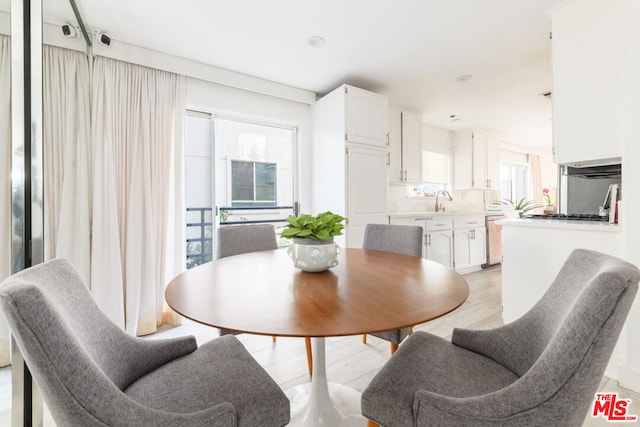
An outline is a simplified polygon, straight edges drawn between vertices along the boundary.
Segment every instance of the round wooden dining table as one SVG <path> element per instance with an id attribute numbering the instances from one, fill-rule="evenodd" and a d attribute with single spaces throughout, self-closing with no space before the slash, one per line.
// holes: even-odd
<path id="1" fill-rule="evenodd" d="M 418 325 L 453 311 L 467 299 L 469 292 L 468 282 L 452 269 L 425 259 L 388 252 L 357 249 L 343 249 L 338 257 L 339 264 L 326 272 L 313 273 L 297 270 L 284 249 L 243 254 L 219 259 L 194 268 L 179 275 L 168 284 L 165 294 L 168 305 L 178 313 L 199 323 L 218 328 L 253 334 L 313 338 L 313 375 L 310 383 L 286 391 L 292 403 L 291 425 L 320 426 L 367 425 L 360 413 L 360 393 L 346 386 L 327 382 L 325 358 L 325 338 L 380 332 Z"/>

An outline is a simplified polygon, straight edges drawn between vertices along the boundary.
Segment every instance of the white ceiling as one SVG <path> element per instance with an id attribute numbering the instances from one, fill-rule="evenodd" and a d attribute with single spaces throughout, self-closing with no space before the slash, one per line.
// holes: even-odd
<path id="1" fill-rule="evenodd" d="M 540 94 L 551 90 L 550 41 L 550 10 L 564 0 L 185 0 L 170 0 L 76 0 L 90 27 L 102 29 L 113 39 L 324 94 L 342 83 L 348 83 L 388 95 L 392 103 L 400 107 L 422 110 L 427 123 L 450 129 L 480 128 L 500 134 L 510 142 L 537 147 L 551 147 L 551 101 Z M 70 7 L 62 0 L 43 0 L 45 20 L 56 25 L 72 18 Z M 327 41 L 321 48 L 309 46 L 308 37 L 320 35 Z M 467 74 L 474 76 L 470 81 L 458 82 L 455 78 Z M 461 120 L 451 122 L 452 113 Z"/>

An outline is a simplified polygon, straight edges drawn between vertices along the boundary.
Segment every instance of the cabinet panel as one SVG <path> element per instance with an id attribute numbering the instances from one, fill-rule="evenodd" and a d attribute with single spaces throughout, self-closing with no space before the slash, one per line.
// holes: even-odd
<path id="1" fill-rule="evenodd" d="M 452 230 L 445 230 L 443 231 L 432 231 L 427 233 L 425 237 L 425 249 L 423 252 L 426 258 L 435 262 L 437 262 L 451 268 L 453 265 L 453 252 L 452 254 L 453 243 Z"/>
<path id="2" fill-rule="evenodd" d="M 472 231 L 472 238 L 470 242 L 470 259 L 471 265 L 481 265 L 486 264 L 487 260 L 486 255 L 486 228 L 482 227 L 483 228 L 474 228 Z"/>
<path id="3" fill-rule="evenodd" d="M 390 157 L 389 172 L 390 180 L 394 182 L 404 182 L 404 171 L 402 161 L 402 113 L 400 109 L 394 107 L 390 107 L 389 122 L 389 149 Z"/>
<path id="4" fill-rule="evenodd" d="M 498 141 L 482 133 L 466 131 L 454 132 L 453 143 L 453 163 L 454 189 L 495 189 L 499 188 L 498 172 Z"/>
<path id="5" fill-rule="evenodd" d="M 454 266 L 457 271 L 462 271 L 478 267 L 486 263 L 486 227 L 477 227 L 473 228 L 454 228 Z"/>
<path id="6" fill-rule="evenodd" d="M 420 182 L 422 178 L 422 160 L 421 137 L 422 119 L 420 114 L 411 112 L 404 111 L 402 114 L 402 161 L 404 172 L 404 182 Z"/>
<path id="7" fill-rule="evenodd" d="M 388 100 L 385 96 L 351 86 L 345 86 L 347 99 L 347 127 L 346 131 L 347 141 L 381 147 L 388 147 Z"/>
<path id="8" fill-rule="evenodd" d="M 454 228 L 477 228 L 483 226 L 485 223 L 485 217 L 479 216 L 472 216 L 474 217 L 455 218 L 453 222 Z"/>
<path id="9" fill-rule="evenodd" d="M 553 94 L 552 98 L 554 161 L 558 163 L 574 163 L 616 158 L 621 156 L 619 125 L 621 92 L 620 81 L 620 54 L 619 29 L 617 0 L 583 0 L 565 3 L 553 12 L 552 21 Z"/>
<path id="10" fill-rule="evenodd" d="M 417 183 L 422 182 L 422 149 L 421 144 L 422 118 L 420 113 L 416 112 L 403 111 L 391 106 L 389 118 L 389 138 L 390 160 L 390 180 L 397 182 L 404 182 Z"/>
<path id="11" fill-rule="evenodd" d="M 388 196 L 388 176 L 387 155 L 385 151 L 363 148 L 355 146 L 349 146 L 346 151 L 347 175 L 347 207 L 348 229 L 346 247 L 361 247 L 364 225 L 372 223 L 384 224 L 388 222 L 387 204 Z"/>
<path id="12" fill-rule="evenodd" d="M 426 221 L 426 231 L 434 231 L 450 229 L 453 227 L 453 221 L 450 219 L 446 219 L 432 219 Z"/>
<path id="13" fill-rule="evenodd" d="M 464 269 L 472 266 L 471 262 L 470 245 L 472 229 L 456 229 L 454 233 L 453 243 L 454 251 L 454 265 L 456 270 Z"/>

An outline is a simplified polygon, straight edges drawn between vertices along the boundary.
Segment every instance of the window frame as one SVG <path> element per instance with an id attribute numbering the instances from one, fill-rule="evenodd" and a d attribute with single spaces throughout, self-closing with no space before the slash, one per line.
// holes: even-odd
<path id="1" fill-rule="evenodd" d="M 248 160 L 230 159 L 228 167 L 229 173 L 229 177 L 228 181 L 229 185 L 229 206 L 236 207 L 250 206 L 259 207 L 263 206 L 268 207 L 277 206 L 278 194 L 278 190 L 277 186 L 278 182 L 277 176 L 278 164 L 273 162 L 260 162 Z M 253 200 L 235 200 L 233 194 L 233 166 L 234 162 L 239 163 L 248 163 L 252 164 L 252 176 L 253 180 L 252 184 Z M 274 165 L 273 188 L 274 200 L 257 200 L 257 181 L 256 166 L 257 164 L 270 165 Z M 235 203 L 241 203 L 238 205 Z"/>

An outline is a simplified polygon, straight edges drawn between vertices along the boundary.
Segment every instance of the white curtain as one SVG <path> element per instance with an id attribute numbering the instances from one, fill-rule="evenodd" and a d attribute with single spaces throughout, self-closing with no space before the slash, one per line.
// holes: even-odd
<path id="1" fill-rule="evenodd" d="M 530 173 L 531 179 L 531 190 L 533 195 L 532 199 L 537 201 L 541 204 L 544 205 L 543 195 L 541 164 L 539 155 L 529 154 L 528 159 Z"/>
<path id="2" fill-rule="evenodd" d="M 11 89 L 10 38 L 0 34 L 0 172 L 2 176 L 0 183 L 0 282 L 11 274 L 11 244 L 12 240 L 11 219 L 11 182 L 10 178 L 11 170 L 11 110 L 10 99 Z M 10 364 L 9 343 L 9 330 L 2 315 L 0 318 L 0 367 Z"/>
<path id="3" fill-rule="evenodd" d="M 75 266 L 85 283 L 90 286 L 91 227 L 90 220 L 90 164 L 91 160 L 90 121 L 90 86 L 91 82 L 89 60 L 85 53 L 44 45 L 43 50 L 43 118 L 45 220 L 44 229 L 44 255 L 46 260 L 54 258 L 67 258 Z"/>
<path id="4" fill-rule="evenodd" d="M 185 84 L 183 76 L 96 56 L 93 66 L 92 120 L 93 160 L 93 229 L 91 273 L 92 293 L 99 305 L 111 319 L 131 334 L 142 335 L 154 332 L 163 319 L 164 287 L 169 280 L 184 268 L 184 246 L 182 213 L 184 204 L 181 195 L 181 142 Z"/>

